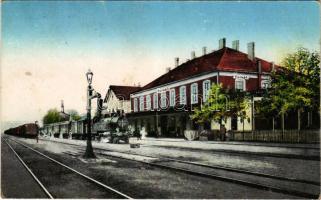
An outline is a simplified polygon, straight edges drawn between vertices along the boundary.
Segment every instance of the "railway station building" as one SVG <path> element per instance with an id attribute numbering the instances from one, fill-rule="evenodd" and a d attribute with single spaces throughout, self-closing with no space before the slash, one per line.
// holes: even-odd
<path id="1" fill-rule="evenodd" d="M 192 121 L 190 116 L 193 112 L 193 108 L 199 106 L 207 100 L 212 83 L 222 84 L 224 88 L 242 90 L 254 94 L 258 94 L 262 90 L 270 86 L 271 82 L 270 73 L 278 68 L 274 63 L 262 59 L 255 56 L 255 43 L 251 42 L 247 44 L 247 53 L 239 51 L 239 41 L 237 40 L 232 42 L 232 47 L 227 47 L 225 38 L 219 40 L 219 49 L 207 54 L 206 48 L 203 48 L 203 55 L 197 58 L 194 51 L 191 54 L 191 59 L 185 62 L 180 64 L 178 58 L 175 58 L 175 67 L 136 91 L 130 94 L 131 111 L 128 115 L 132 125 L 139 131 L 144 126 L 148 135 L 153 136 L 157 135 L 167 137 L 184 137 L 184 130 L 199 130 L 204 128 L 214 130 L 219 128 L 219 124 L 213 121 L 201 127 Z M 229 118 L 225 123 L 226 130 L 243 130 L 243 124 L 239 118 Z M 249 120 L 244 121 L 244 130 L 250 131 L 254 129 L 253 116 L 253 107 L 249 106 L 247 113 Z M 259 94 L 255 96 L 249 104 L 253 105 L 256 100 L 260 100 Z"/>
<path id="2" fill-rule="evenodd" d="M 114 85 L 110 85 L 107 92 L 105 97 L 104 100 L 105 105 L 107 105 L 107 109 L 103 111 L 106 114 L 119 111 L 124 111 L 122 112 L 127 113 L 131 112 L 130 94 L 141 89 L 141 87 L 137 86 L 126 86 Z"/>

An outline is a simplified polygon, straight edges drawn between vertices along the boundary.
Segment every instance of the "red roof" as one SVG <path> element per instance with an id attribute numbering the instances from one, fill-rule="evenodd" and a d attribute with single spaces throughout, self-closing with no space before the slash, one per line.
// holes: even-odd
<path id="1" fill-rule="evenodd" d="M 125 100 L 130 100 L 130 94 L 135 92 L 141 89 L 141 87 L 135 86 L 122 86 L 114 85 L 110 85 L 105 99 L 106 101 L 107 95 L 108 95 L 110 90 L 112 90 L 115 94 L 118 99 Z"/>
<path id="2" fill-rule="evenodd" d="M 168 83 L 175 81 L 186 79 L 192 76 L 203 74 L 214 71 L 226 71 L 249 72 L 258 72 L 258 61 L 261 61 L 262 72 L 271 72 L 272 68 L 272 63 L 259 58 L 255 58 L 254 61 L 250 60 L 247 54 L 224 46 L 224 48 L 194 59 L 186 62 L 173 69 L 167 73 L 163 75 L 141 88 L 143 90 L 151 88 Z M 279 67 L 275 65 L 276 69 Z"/>

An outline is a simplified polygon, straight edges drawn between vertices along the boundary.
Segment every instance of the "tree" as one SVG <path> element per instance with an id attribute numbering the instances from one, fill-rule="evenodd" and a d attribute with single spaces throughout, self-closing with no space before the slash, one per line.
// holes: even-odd
<path id="1" fill-rule="evenodd" d="M 238 90 L 231 90 L 229 94 L 230 98 L 230 112 L 229 110 L 230 116 L 232 116 L 239 117 L 242 123 L 243 127 L 243 132 L 244 134 L 244 130 L 245 120 L 249 120 L 250 119 L 246 112 L 250 105 L 250 100 L 246 92 Z"/>
<path id="2" fill-rule="evenodd" d="M 59 122 L 63 120 L 60 115 L 60 112 L 56 109 L 49 109 L 46 114 L 43 118 L 43 124 L 47 124 Z"/>
<path id="3" fill-rule="evenodd" d="M 281 115 L 282 119 L 282 129 L 284 132 L 284 116 L 291 111 L 297 111 L 298 115 L 298 130 L 300 130 L 301 118 L 301 114 L 304 109 L 310 112 L 313 110 L 319 110 L 319 98 L 320 94 L 319 81 L 319 55 L 315 52 L 310 52 L 304 48 L 299 48 L 297 52 L 287 55 L 282 62 L 283 67 L 272 73 L 272 83 L 270 88 L 263 97 L 263 99 L 260 103 L 260 112 L 269 117 L 274 116 Z"/>
<path id="4" fill-rule="evenodd" d="M 197 123 L 202 124 L 209 121 L 213 120 L 221 125 L 223 121 L 230 117 L 234 116 L 240 118 L 243 124 L 243 132 L 244 130 L 244 120 L 249 119 L 246 113 L 246 109 L 249 107 L 249 102 L 248 98 L 245 93 L 238 90 L 224 90 L 222 84 L 213 84 L 209 93 L 209 97 L 205 103 L 200 107 L 195 109 L 191 117 L 194 121 L 195 119 Z"/>
<path id="5" fill-rule="evenodd" d="M 71 109 L 66 112 L 69 116 L 70 114 L 71 119 L 76 121 L 80 119 L 81 117 L 76 110 L 72 109 Z"/>
<path id="6" fill-rule="evenodd" d="M 289 110 L 297 110 L 298 114 L 298 130 L 300 130 L 300 113 L 304 110 L 308 111 L 309 117 L 313 110 L 319 111 L 320 99 L 320 67 L 319 69 L 320 58 L 318 52 L 310 52 L 308 49 L 300 47 L 295 53 L 287 55 L 287 57 L 283 60 L 282 64 L 285 68 L 289 70 L 288 76 L 289 80 L 292 84 L 293 94 L 292 105 L 289 106 Z M 311 123 L 311 120 L 308 122 Z"/>
<path id="7" fill-rule="evenodd" d="M 209 93 L 209 96 L 207 101 L 200 107 L 195 109 L 193 115 L 192 114 L 192 119 L 196 120 L 196 123 L 203 124 L 206 122 L 213 120 L 218 123 L 222 125 L 222 121 L 227 115 L 226 100 L 226 96 L 225 92 L 222 87 L 222 84 L 213 84 Z"/>

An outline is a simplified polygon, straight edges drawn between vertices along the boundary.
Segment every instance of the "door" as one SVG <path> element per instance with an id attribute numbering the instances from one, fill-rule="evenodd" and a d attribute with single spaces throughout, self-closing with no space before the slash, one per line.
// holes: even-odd
<path id="1" fill-rule="evenodd" d="M 237 116 L 233 115 L 231 119 L 231 129 L 233 130 L 237 130 L 237 123 L 238 125 L 237 120 Z"/>
<path id="2" fill-rule="evenodd" d="M 160 124 L 161 128 L 161 135 L 164 136 L 168 136 L 168 126 L 167 128 L 168 121 L 168 117 L 166 116 L 161 116 L 160 120 L 161 126 Z"/>

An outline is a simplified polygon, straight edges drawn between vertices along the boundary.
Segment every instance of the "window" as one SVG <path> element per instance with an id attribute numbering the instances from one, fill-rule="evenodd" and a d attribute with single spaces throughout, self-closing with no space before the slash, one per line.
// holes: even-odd
<path id="1" fill-rule="evenodd" d="M 140 99 L 140 111 L 144 111 L 144 96 L 141 96 Z"/>
<path id="2" fill-rule="evenodd" d="M 151 109 L 151 97 L 152 96 L 148 95 L 146 97 L 146 109 L 149 110 Z"/>
<path id="3" fill-rule="evenodd" d="M 136 98 L 134 98 L 134 112 L 137 112 L 138 110 L 138 99 Z"/>
<path id="4" fill-rule="evenodd" d="M 175 106 L 175 97 L 176 97 L 175 93 L 175 89 L 171 89 L 173 90 L 170 90 L 170 106 Z"/>
<path id="5" fill-rule="evenodd" d="M 206 102 L 208 98 L 210 90 L 211 83 L 210 80 L 207 80 L 203 81 L 203 102 Z"/>
<path id="6" fill-rule="evenodd" d="M 162 92 L 161 95 L 161 108 L 166 108 L 167 107 L 167 103 L 166 100 L 167 100 L 166 96 L 166 92 Z"/>
<path id="7" fill-rule="evenodd" d="M 197 83 L 193 83 L 191 86 L 191 104 L 199 103 L 198 102 L 198 85 Z"/>
<path id="8" fill-rule="evenodd" d="M 271 81 L 269 80 L 262 80 L 261 83 L 261 87 L 262 89 L 266 89 L 271 87 Z"/>
<path id="9" fill-rule="evenodd" d="M 243 91 L 245 91 L 245 79 L 241 79 L 239 78 L 235 80 L 235 89 Z"/>
<path id="10" fill-rule="evenodd" d="M 154 109 L 158 109 L 158 93 L 154 93 L 153 96 L 153 103 Z"/>
<path id="11" fill-rule="evenodd" d="M 185 105 L 186 105 L 186 86 L 181 86 L 180 89 L 180 104 Z"/>

